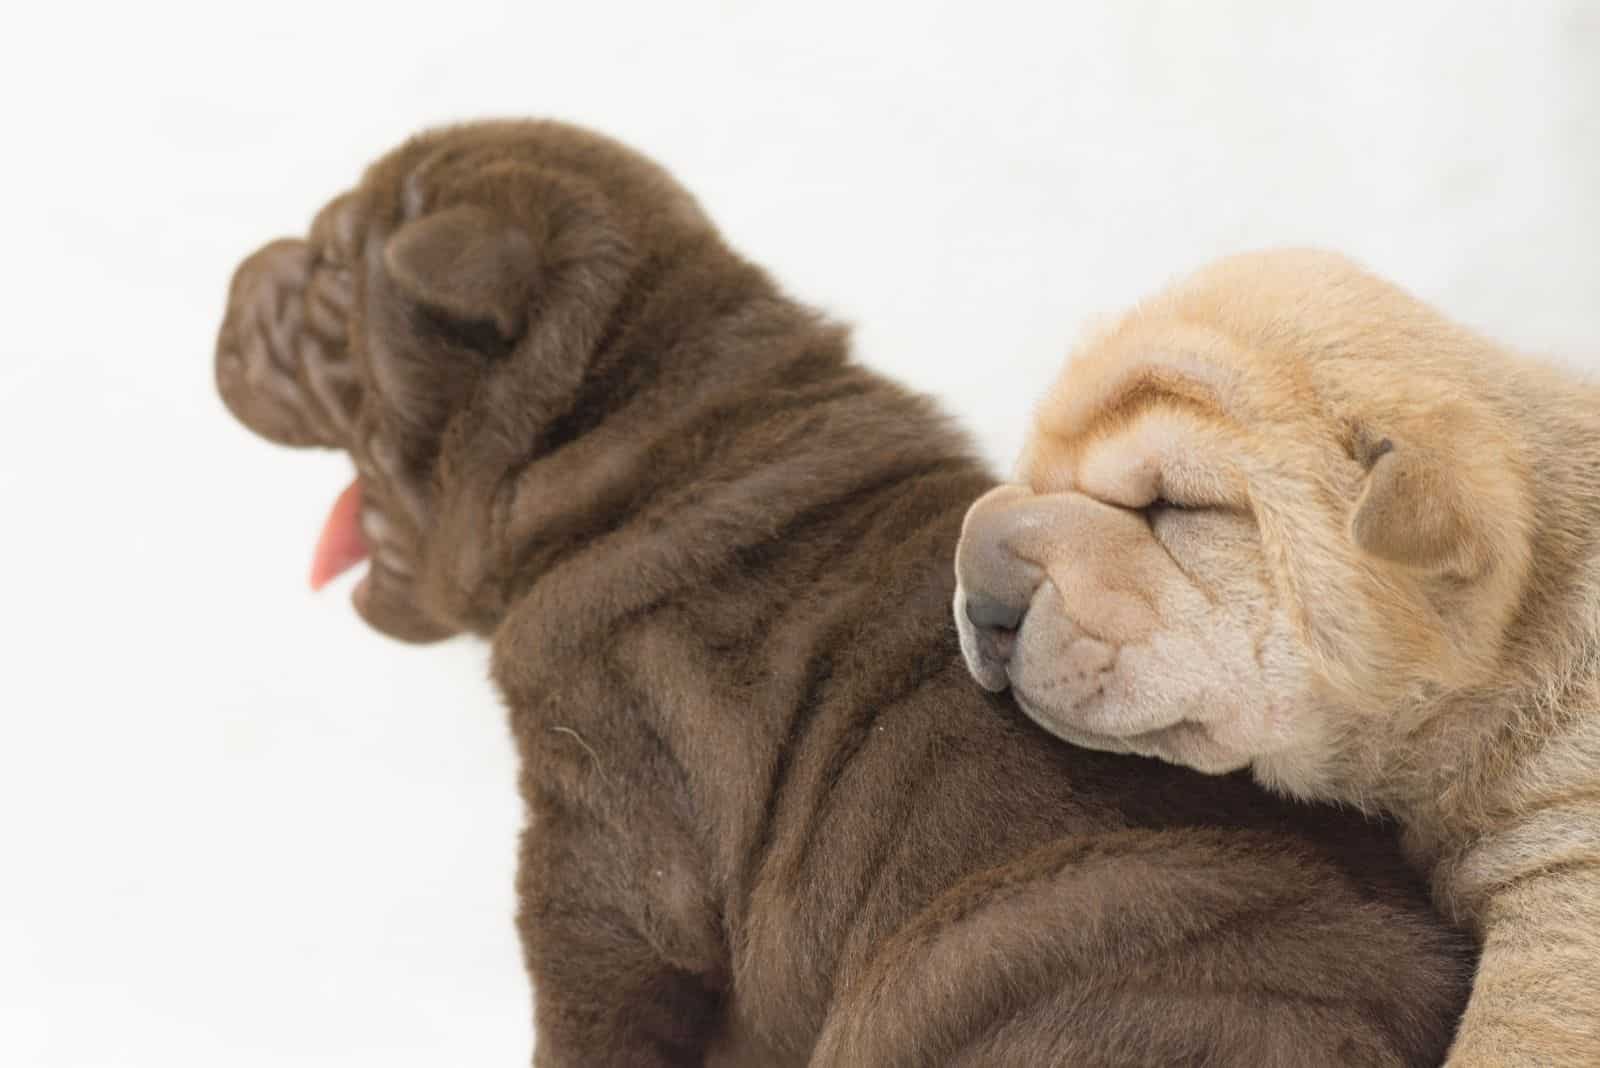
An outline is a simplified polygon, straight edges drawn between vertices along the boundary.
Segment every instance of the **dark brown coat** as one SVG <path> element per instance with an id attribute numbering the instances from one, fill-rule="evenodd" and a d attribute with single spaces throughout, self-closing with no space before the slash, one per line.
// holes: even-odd
<path id="1" fill-rule="evenodd" d="M 1403 870 L 1386 830 L 1329 812 L 1285 807 L 1247 784 L 1059 745 L 965 677 L 950 619 L 952 555 L 965 507 L 993 482 L 932 405 L 850 362 L 844 332 L 782 296 L 765 275 L 728 250 L 692 199 L 650 162 L 593 134 L 550 123 L 499 123 L 436 131 L 399 148 L 318 217 L 310 241 L 272 244 L 240 267 L 218 347 L 219 387 L 239 418 L 274 440 L 348 448 L 358 465 L 374 562 L 355 600 L 379 630 L 416 641 L 468 630 L 489 637 L 520 754 L 530 823 L 522 845 L 520 926 L 537 998 L 537 1065 L 818 1065 L 1434 1065 L 1446 1047 L 1471 967 L 1461 940 L 1441 926 Z"/>

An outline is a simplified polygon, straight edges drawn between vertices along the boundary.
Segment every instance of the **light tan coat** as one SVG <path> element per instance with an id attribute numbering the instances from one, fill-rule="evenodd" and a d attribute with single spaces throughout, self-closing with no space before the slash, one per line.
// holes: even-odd
<path id="1" fill-rule="evenodd" d="M 1011 688 L 1031 717 L 1066 740 L 1093 747 L 1149 755 L 1219 773 L 1249 765 L 1260 782 L 1294 796 L 1348 803 L 1399 817 L 1413 858 L 1430 872 L 1439 905 L 1482 937 L 1485 953 L 1450 1065 L 1600 1066 L 1600 390 L 1556 368 L 1521 357 L 1451 322 L 1412 296 L 1331 253 L 1288 249 L 1226 258 L 1183 281 L 1087 338 L 1039 407 L 1016 484 L 995 490 L 972 507 L 958 554 L 956 616 L 969 669 L 989 689 Z"/>

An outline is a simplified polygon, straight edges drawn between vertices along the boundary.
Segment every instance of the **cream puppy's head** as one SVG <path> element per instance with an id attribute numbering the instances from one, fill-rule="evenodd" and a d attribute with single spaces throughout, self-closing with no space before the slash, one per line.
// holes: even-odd
<path id="1" fill-rule="evenodd" d="M 955 613 L 966 663 L 982 686 L 1013 690 L 1021 708 L 1047 729 L 1076 744 L 1157 757 L 1216 773 L 1252 765 L 1263 781 L 1305 796 L 1327 796 L 1343 738 L 1427 704 L 1429 695 L 1480 682 L 1492 671 L 1529 568 L 1528 479 L 1500 399 L 1506 357 L 1415 299 L 1333 254 L 1293 249 L 1220 260 L 1087 339 L 1039 406 L 1015 484 L 996 489 L 972 505 L 958 550 Z"/>

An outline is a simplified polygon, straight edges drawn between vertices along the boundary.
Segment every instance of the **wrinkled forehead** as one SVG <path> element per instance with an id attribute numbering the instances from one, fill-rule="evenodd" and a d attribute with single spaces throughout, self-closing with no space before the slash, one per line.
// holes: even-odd
<path id="1" fill-rule="evenodd" d="M 314 216 L 308 234 L 311 243 L 324 255 L 336 262 L 353 263 L 363 254 L 367 237 L 375 231 L 392 232 L 400 223 L 420 215 L 425 208 L 430 186 L 425 181 L 425 165 L 430 155 L 423 144 L 412 142 L 369 167 L 359 184 L 328 201 Z"/>
<path id="2" fill-rule="evenodd" d="M 1241 428 L 1207 405 L 1193 403 L 1168 393 L 1151 393 L 1144 401 L 1075 437 L 1062 438 L 1034 429 L 1019 465 L 1018 478 L 1039 493 L 1077 492 L 1126 508 L 1142 508 L 1159 499 L 1190 507 L 1243 507 L 1247 500 L 1248 438 Z"/>
<path id="3" fill-rule="evenodd" d="M 481 121 L 424 132 L 372 163 L 355 188 L 326 205 L 313 226 L 313 237 L 353 251 L 360 248 L 370 229 L 389 231 L 455 199 L 472 197 L 475 190 L 492 198 L 517 185 L 503 180 L 519 171 L 535 170 L 570 178 L 601 195 L 623 223 L 673 221 L 695 226 L 709 226 L 709 220 L 691 194 L 655 162 L 609 138 L 555 121 Z"/>
<path id="4" fill-rule="evenodd" d="M 1252 435 L 1271 424 L 1298 419 L 1297 405 L 1316 406 L 1294 383 L 1295 377 L 1261 367 L 1258 359 L 1217 334 L 1198 327 L 1166 325 L 1159 331 L 1132 331 L 1077 352 L 1038 409 L 1016 474 L 1038 492 L 1080 492 L 1126 507 L 1142 507 L 1157 498 L 1211 506 L 1242 504 Z"/>
<path id="5" fill-rule="evenodd" d="M 358 188 L 340 195 L 329 202 L 314 217 L 309 233 L 311 243 L 326 255 L 341 263 L 351 263 L 359 256 L 366 227 L 366 215 L 369 199 L 364 190 Z"/>
<path id="6" fill-rule="evenodd" d="M 1136 314 L 1103 337 L 1094 338 L 1073 353 L 1037 413 L 1037 428 L 1063 440 L 1087 438 L 1134 417 L 1153 404 L 1187 408 L 1219 418 L 1247 424 L 1261 420 L 1270 401 L 1263 395 L 1270 377 L 1282 377 L 1282 369 L 1219 332 L 1202 325 L 1175 321 L 1142 324 Z"/>
<path id="7" fill-rule="evenodd" d="M 507 132 L 491 140 L 484 131 L 469 127 L 421 134 L 369 165 L 358 184 L 330 200 L 314 216 L 307 235 L 320 256 L 336 264 L 352 265 L 365 253 L 368 238 L 382 239 L 406 222 L 420 217 L 452 187 L 468 186 L 473 172 L 482 172 L 497 156 L 503 164 L 509 149 L 520 147 L 524 154 L 536 154 L 536 139 L 524 137 L 520 146 Z"/>

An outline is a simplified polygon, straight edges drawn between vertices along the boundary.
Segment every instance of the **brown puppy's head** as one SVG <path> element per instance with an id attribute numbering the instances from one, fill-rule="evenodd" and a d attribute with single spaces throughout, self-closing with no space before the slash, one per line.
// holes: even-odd
<path id="1" fill-rule="evenodd" d="M 578 433 L 586 416 L 583 386 L 592 355 L 638 268 L 672 248 L 715 237 L 694 200 L 653 163 L 604 138 L 553 122 L 491 122 L 439 130 L 418 137 L 373 165 L 357 188 L 333 200 L 317 215 L 307 239 L 276 240 L 247 258 L 235 273 L 216 350 L 217 387 L 232 413 L 255 432 L 284 445 L 344 448 L 354 460 L 358 477 L 332 510 L 312 571 L 316 586 L 370 555 L 372 567 L 354 592 L 356 607 L 375 628 L 399 638 L 424 642 L 490 624 L 501 607 L 506 561 L 495 557 L 505 525 L 507 474 Z"/>
<path id="2" fill-rule="evenodd" d="M 1078 744 L 1155 756 L 1216 773 L 1253 764 L 1259 778 L 1305 795 L 1326 793 L 1343 738 L 1400 709 L 1424 707 L 1432 694 L 1480 682 L 1494 667 L 1530 562 L 1526 477 L 1495 386 L 1496 350 L 1404 294 L 1332 254 L 1286 250 L 1224 260 L 1156 298 L 1083 345 L 1039 408 L 1017 485 L 998 488 L 972 506 L 958 551 L 955 614 L 969 669 L 989 689 L 1012 687 L 1021 706 L 1046 728 Z"/>

